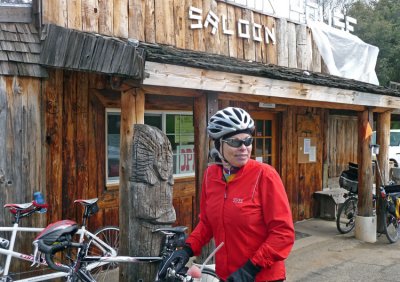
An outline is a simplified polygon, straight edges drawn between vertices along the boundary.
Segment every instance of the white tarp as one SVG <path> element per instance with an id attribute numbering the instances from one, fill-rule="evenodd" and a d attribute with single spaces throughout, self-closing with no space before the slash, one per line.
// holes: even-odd
<path id="1" fill-rule="evenodd" d="M 323 22 L 309 21 L 307 25 L 311 28 L 313 38 L 330 73 L 330 74 L 347 78 L 379 85 L 379 82 L 375 72 L 375 69 L 379 48 L 375 46 L 366 43 L 356 36 L 349 33 L 329 26 Z"/>

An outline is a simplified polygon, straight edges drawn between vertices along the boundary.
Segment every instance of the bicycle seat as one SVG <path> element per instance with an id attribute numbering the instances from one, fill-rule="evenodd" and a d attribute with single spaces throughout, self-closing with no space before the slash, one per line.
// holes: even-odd
<path id="1" fill-rule="evenodd" d="M 5 204 L 4 207 L 5 208 L 13 209 L 22 211 L 23 210 L 27 210 L 32 207 L 33 203 L 31 201 L 31 203 L 15 204 Z"/>
<path id="2" fill-rule="evenodd" d="M 98 198 L 94 198 L 92 199 L 79 199 L 74 201 L 74 203 L 79 203 L 85 206 L 86 205 L 91 205 L 97 202 L 98 200 Z"/>
<path id="3" fill-rule="evenodd" d="M 187 227 L 185 226 L 177 226 L 175 227 L 171 227 L 159 228 L 153 231 L 154 232 L 162 232 L 179 233 L 184 233 L 187 229 Z"/>

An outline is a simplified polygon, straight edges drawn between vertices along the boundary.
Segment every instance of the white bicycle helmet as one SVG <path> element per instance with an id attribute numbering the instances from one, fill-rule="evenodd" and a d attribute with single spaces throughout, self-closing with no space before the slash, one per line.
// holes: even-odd
<path id="1" fill-rule="evenodd" d="M 246 111 L 240 108 L 232 107 L 227 107 L 227 108 L 220 110 L 210 118 L 207 129 L 209 136 L 213 139 L 219 139 L 227 134 L 239 131 L 244 131 L 249 130 L 252 132 L 254 129 L 254 121 Z"/>

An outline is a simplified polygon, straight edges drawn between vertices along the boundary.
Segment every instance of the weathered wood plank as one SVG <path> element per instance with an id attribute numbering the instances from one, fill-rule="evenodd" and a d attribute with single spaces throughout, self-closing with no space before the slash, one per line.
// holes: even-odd
<path id="1" fill-rule="evenodd" d="M 117 37 L 126 38 L 128 38 L 128 33 L 129 35 L 128 28 L 129 24 L 128 13 L 128 0 L 113 0 L 113 35 Z"/>
<path id="2" fill-rule="evenodd" d="M 63 71 L 59 70 L 54 70 L 49 73 L 49 76 L 53 79 L 46 80 L 44 86 L 46 113 L 46 142 L 47 146 L 46 169 L 46 176 L 47 180 L 46 187 L 46 196 L 51 207 L 51 213 L 47 214 L 48 218 L 48 222 L 54 222 L 62 218 L 62 177 L 63 173 L 62 160 L 62 153 L 63 147 L 62 139 L 63 125 L 62 121 L 63 111 L 63 99 L 62 95 L 63 83 Z"/>
<path id="3" fill-rule="evenodd" d="M 100 34 L 110 35 L 109 36 L 113 35 L 113 12 L 114 14 L 113 7 L 113 3 L 115 2 L 108 0 L 99 0 L 98 3 L 98 30 Z"/>
<path id="4" fill-rule="evenodd" d="M 295 29 L 296 37 L 296 43 L 297 67 L 300 69 L 306 70 L 308 69 L 307 60 L 309 57 L 307 46 L 307 29 L 305 25 L 296 25 Z"/>
<path id="5" fill-rule="evenodd" d="M 77 87 L 76 116 L 76 150 L 75 152 L 76 156 L 77 186 L 77 190 L 80 191 L 80 196 L 83 198 L 89 198 L 89 191 L 96 187 L 89 187 L 88 172 L 88 161 L 89 163 L 88 154 L 88 120 L 89 110 L 88 106 L 89 98 L 89 90 L 88 73 L 80 73 L 77 78 Z"/>
<path id="6" fill-rule="evenodd" d="M 8 103 L 6 89 L 6 77 L 0 75 L 0 138 L 0 206 L 4 206 L 7 202 L 7 181 L 6 168 L 7 164 L 6 160 L 7 150 L 7 122 L 8 117 L 7 110 L 7 105 Z M 11 224 L 11 220 L 5 216 L 9 214 L 4 209 L 0 209 L 0 226 L 7 226 Z M 3 239 L 5 236 L 3 233 Z"/>
<path id="7" fill-rule="evenodd" d="M 99 16 L 100 18 L 99 9 L 99 1 L 97 0 L 83 0 L 81 6 L 82 4 L 82 30 L 84 31 L 98 33 L 99 31 Z M 107 1 L 110 2 L 112 1 Z"/>
<path id="8" fill-rule="evenodd" d="M 193 50 L 205 51 L 206 50 L 205 41 L 204 30 L 202 29 L 194 29 L 193 31 L 192 29 L 193 35 Z M 192 0 L 192 6 L 193 6 L 199 9 L 202 9 L 202 1 L 200 0 Z"/>
<path id="9" fill-rule="evenodd" d="M 287 31 L 288 29 L 287 20 L 283 18 L 279 18 L 281 19 L 276 19 L 276 23 L 277 43 L 277 65 L 287 67 L 289 58 L 288 51 L 288 36 Z"/>
<path id="10" fill-rule="evenodd" d="M 219 42 L 218 53 L 227 56 L 229 56 L 229 37 L 232 37 L 223 33 L 222 29 L 222 25 L 223 23 L 221 17 L 220 19 L 219 28 L 217 33 L 215 34 L 220 37 L 219 38 Z M 225 3 L 221 3 L 216 7 L 218 15 L 223 15 L 227 18 L 228 12 L 227 5 L 223 4 Z M 228 30 L 231 27 L 227 26 Z M 228 22 L 228 20 L 225 21 Z"/>
<path id="11" fill-rule="evenodd" d="M 182 4 L 182 1 L 178 0 L 174 0 L 173 2 L 174 10 L 173 9 L 174 14 L 173 18 L 174 22 L 175 36 L 176 47 L 184 49 L 186 46 L 186 41 L 187 33 L 189 33 L 189 29 L 187 24 L 188 12 L 186 4 Z"/>
<path id="12" fill-rule="evenodd" d="M 237 58 L 244 59 L 244 41 L 242 38 L 238 38 L 237 43 L 236 41 L 237 54 Z M 238 23 L 240 18 L 241 20 L 243 17 L 243 9 L 237 8 L 239 7 L 234 7 L 235 15 L 236 28 L 236 32 L 234 36 L 238 36 L 237 33 L 239 23 Z"/>
<path id="13" fill-rule="evenodd" d="M 254 13 L 250 10 L 243 10 L 242 17 L 242 19 L 249 22 L 248 29 L 249 27 L 249 38 L 243 40 L 244 55 L 244 59 L 250 61 L 255 61 L 256 59 L 255 54 L 256 56 L 255 45 L 255 41 L 252 39 L 253 35 L 253 29 L 251 23 L 255 22 L 254 21 Z"/>
<path id="14" fill-rule="evenodd" d="M 156 35 L 155 16 L 155 5 L 154 1 L 146 1 L 145 4 L 145 38 L 146 42 L 155 43 L 156 41 Z"/>
<path id="15" fill-rule="evenodd" d="M 174 9 L 173 0 L 165 0 L 163 1 L 155 1 L 155 10 L 154 8 L 155 16 L 155 34 L 156 42 L 163 44 L 175 45 L 175 32 L 173 22 L 174 22 L 173 18 L 174 14 L 173 7 Z"/>
<path id="16" fill-rule="evenodd" d="M 236 19 L 234 6 L 230 5 L 226 5 L 227 12 L 226 27 L 226 28 L 229 33 L 233 33 L 234 34 L 225 35 L 228 39 L 228 53 L 230 57 L 237 57 L 237 49 L 236 47 L 238 39 L 235 31 L 237 30 L 237 26 L 235 21 Z"/>
<path id="17" fill-rule="evenodd" d="M 77 72 L 66 71 L 64 74 L 64 83 L 63 92 L 69 95 L 63 95 L 63 111 L 62 122 L 63 126 L 62 141 L 63 146 L 62 151 L 62 165 L 63 169 L 62 182 L 62 207 L 64 218 L 75 218 L 76 215 L 75 210 L 70 208 L 75 204 L 73 202 L 76 198 L 81 196 L 81 191 L 77 191 L 77 178 L 76 169 L 77 165 L 76 145 L 76 122 L 77 80 Z"/>
<path id="18" fill-rule="evenodd" d="M 277 64 L 277 43 L 270 39 L 268 34 L 268 41 L 264 38 L 266 41 L 267 46 L 266 49 L 266 62 L 269 64 Z M 262 18 L 263 20 L 262 21 L 267 28 L 268 26 L 268 30 L 272 32 L 274 34 L 273 32 L 275 31 L 275 39 L 277 39 L 276 34 L 277 30 L 276 25 L 276 21 L 274 18 L 270 17 L 263 16 Z"/>
<path id="19" fill-rule="evenodd" d="M 372 106 L 377 111 L 379 107 L 386 108 L 391 108 L 400 107 L 400 97 L 386 96 L 376 95 L 364 92 L 328 87 L 261 77 L 256 77 L 248 75 L 242 75 L 224 72 L 211 71 L 202 69 L 163 64 L 156 63 L 147 61 L 145 71 L 149 73 L 149 77 L 144 79 L 143 85 L 176 87 L 177 88 L 188 88 L 211 91 L 224 92 L 229 92 L 262 96 L 267 96 L 282 98 L 320 102 L 322 106 L 327 107 L 332 103 L 350 104 L 360 106 Z"/>
<path id="20" fill-rule="evenodd" d="M 296 33 L 296 28 L 294 23 L 288 23 L 287 26 L 287 34 L 288 40 L 287 38 L 288 47 L 287 45 L 288 51 L 288 66 L 292 68 L 297 68 L 297 52 Z"/>
<path id="21" fill-rule="evenodd" d="M 67 13 L 65 19 L 67 23 L 66 25 L 68 28 L 81 30 L 82 28 L 82 16 L 86 16 L 82 14 L 82 0 L 75 0 L 73 1 L 66 1 L 67 9 Z M 88 1 L 89 0 L 84 0 L 84 2 Z"/>
<path id="22" fill-rule="evenodd" d="M 128 21 L 129 19 L 129 25 L 128 30 L 129 38 L 133 38 L 141 41 L 145 41 L 146 40 L 145 35 L 145 27 L 147 19 L 145 17 L 145 11 L 146 6 L 145 2 L 154 2 L 152 1 L 131 0 L 133 1 L 129 1 L 129 16 Z M 151 18 L 149 23 L 150 25 L 151 23 Z"/>

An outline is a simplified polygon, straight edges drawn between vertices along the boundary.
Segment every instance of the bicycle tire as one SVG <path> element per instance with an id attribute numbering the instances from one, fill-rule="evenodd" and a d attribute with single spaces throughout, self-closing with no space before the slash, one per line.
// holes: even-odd
<path id="1" fill-rule="evenodd" d="M 217 275 L 213 269 L 208 268 L 204 268 L 202 271 L 201 277 L 200 281 L 203 282 L 218 282 L 219 280 L 218 276 Z"/>
<path id="2" fill-rule="evenodd" d="M 388 208 L 386 207 L 383 212 L 383 216 L 384 230 L 386 236 L 390 243 L 394 243 L 398 241 L 399 237 L 399 223 L 396 217 L 396 216 L 389 212 Z M 387 203 L 384 204 L 387 206 Z"/>
<path id="3" fill-rule="evenodd" d="M 358 199 L 355 197 L 351 197 L 347 199 L 339 209 L 337 214 L 336 223 L 338 231 L 343 234 L 350 233 L 348 232 L 352 231 L 355 225 L 355 218 L 357 214 L 357 209 Z"/>
<path id="4" fill-rule="evenodd" d="M 90 270 L 90 273 L 95 280 L 99 282 L 102 281 L 114 281 L 114 278 L 118 278 L 118 270 L 119 264 L 114 262 L 101 265 Z M 97 230 L 93 234 L 112 247 L 118 254 L 119 244 L 119 236 L 120 231 L 118 227 L 112 226 L 107 226 Z M 104 252 L 94 244 L 93 239 L 90 239 L 88 243 L 88 248 L 86 254 L 88 256 L 107 256 L 108 254 Z"/>

